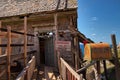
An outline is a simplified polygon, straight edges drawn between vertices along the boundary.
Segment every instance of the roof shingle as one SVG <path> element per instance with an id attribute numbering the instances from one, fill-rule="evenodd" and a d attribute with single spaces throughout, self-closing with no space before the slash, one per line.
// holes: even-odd
<path id="1" fill-rule="evenodd" d="M 31 13 L 39 12 L 48 11 L 63 9 L 69 8 L 67 9 L 73 8 L 77 8 L 77 0 L 0 0 L 0 17 L 12 16 L 24 14 Z"/>

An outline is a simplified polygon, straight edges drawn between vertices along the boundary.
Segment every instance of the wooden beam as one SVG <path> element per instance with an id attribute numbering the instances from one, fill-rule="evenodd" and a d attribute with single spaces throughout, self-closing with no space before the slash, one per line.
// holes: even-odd
<path id="1" fill-rule="evenodd" d="M 12 54 L 11 57 L 11 62 L 15 60 L 24 59 L 24 55 L 23 57 L 24 53 L 19 53 L 17 54 Z M 0 58 L 0 65 L 3 65 L 7 63 L 6 58 L 7 60 L 7 55 L 5 54 L 6 55 L 1 55 Z M 36 50 L 32 50 L 34 51 L 27 52 L 27 55 L 29 55 L 33 54 L 33 56 L 35 52 L 36 54 Z"/>
<path id="2" fill-rule="evenodd" d="M 20 32 L 12 30 L 10 31 L 13 33 L 24 35 L 24 32 Z M 3 28 L 0 28 L 0 32 L 1 31 L 7 32 L 7 29 Z M 36 37 L 32 34 L 27 34 L 26 32 L 27 36 L 31 36 Z"/>
<path id="3" fill-rule="evenodd" d="M 56 14 L 58 13 L 54 14 L 54 18 L 55 30 L 55 37 L 57 42 L 58 38 L 58 14 Z"/>
<path id="4" fill-rule="evenodd" d="M 16 46 L 20 47 L 21 45 L 21 47 L 25 45 L 23 44 L 10 44 L 11 47 L 18 47 Z M 7 47 L 7 44 L 0 44 L 0 47 Z M 34 44 L 27 44 L 27 46 L 34 46 Z"/>
<path id="5" fill-rule="evenodd" d="M 90 64 L 86 65 L 75 72 L 79 73 L 84 70 L 93 65 L 97 62 L 95 61 L 91 62 Z"/>
<path id="6" fill-rule="evenodd" d="M 58 64 L 57 61 L 58 63 L 57 59 L 58 61 L 57 56 L 56 44 L 57 46 L 56 42 L 58 41 L 58 20 L 57 22 L 58 18 L 58 14 L 56 12 L 54 15 L 54 20 L 55 28 L 54 26 L 55 30 L 55 38 L 54 42 L 55 40 L 54 45 L 55 43 L 54 52 L 54 57 L 55 67 L 58 68 Z"/>
<path id="7" fill-rule="evenodd" d="M 8 36 L 7 37 L 7 32 L 0 32 L 0 39 L 2 37 L 3 38 L 7 38 Z M 14 38 L 19 38 L 19 36 L 13 33 L 11 33 L 11 37 Z"/>
<path id="8" fill-rule="evenodd" d="M 74 42 L 75 54 L 75 66 L 76 72 L 79 68 L 78 67 L 78 60 L 79 52 L 79 48 L 78 44 L 79 44 L 78 40 L 78 36 L 75 36 L 74 38 Z"/>
<path id="9" fill-rule="evenodd" d="M 26 60 L 27 56 L 27 16 L 25 16 L 24 19 L 24 66 L 26 66 L 27 62 L 27 58 Z"/>
<path id="10" fill-rule="evenodd" d="M 11 27 L 8 26 L 8 39 L 7 52 L 7 80 L 10 80 L 10 74 L 11 76 L 10 67 L 10 61 L 11 49 L 11 45 L 10 47 L 11 41 Z"/>
<path id="11" fill-rule="evenodd" d="M 0 20 L 0 29 L 2 26 L 2 22 Z M 0 56 L 2 53 L 2 48 L 0 48 Z M 1 37 L 0 39 L 0 45 L 2 42 Z M 0 32 L 1 32 L 1 31 L 0 30 Z"/>

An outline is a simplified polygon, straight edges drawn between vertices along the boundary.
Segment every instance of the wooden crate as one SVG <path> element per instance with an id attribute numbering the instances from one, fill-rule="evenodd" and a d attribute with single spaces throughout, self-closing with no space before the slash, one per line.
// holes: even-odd
<path id="1" fill-rule="evenodd" d="M 91 44 L 86 44 L 84 49 L 84 53 L 85 57 L 84 55 L 84 60 L 98 60 L 107 59 L 111 59 L 112 56 L 111 51 L 110 45 L 106 43 L 89 43 Z"/>

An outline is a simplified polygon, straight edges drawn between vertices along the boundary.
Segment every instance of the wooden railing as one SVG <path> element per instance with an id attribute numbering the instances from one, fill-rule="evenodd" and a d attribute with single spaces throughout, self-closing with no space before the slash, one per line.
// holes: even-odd
<path id="1" fill-rule="evenodd" d="M 59 64 L 60 68 L 59 66 L 61 76 L 63 80 L 83 80 L 82 77 L 82 75 L 80 75 L 77 73 L 76 73 L 74 69 L 73 70 L 71 66 L 69 66 L 69 64 L 62 58 L 60 58 L 60 63 Z"/>
<path id="2" fill-rule="evenodd" d="M 34 72 L 35 66 L 35 57 L 34 55 L 30 61 L 29 61 L 27 65 L 23 70 L 18 76 L 16 79 L 17 80 L 31 80 L 32 76 Z"/>

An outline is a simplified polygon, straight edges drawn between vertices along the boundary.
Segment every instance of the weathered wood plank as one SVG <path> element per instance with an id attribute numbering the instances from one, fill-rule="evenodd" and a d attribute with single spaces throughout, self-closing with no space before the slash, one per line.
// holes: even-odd
<path id="1" fill-rule="evenodd" d="M 2 26 L 2 21 L 0 21 L 0 29 Z M 2 53 L 2 48 L 0 48 L 0 56 Z M 2 39 L 0 37 L 0 45 L 2 43 Z M 0 30 L 0 32 L 1 32 L 1 31 Z"/>
<path id="2" fill-rule="evenodd" d="M 27 61 L 26 56 L 27 58 L 27 34 L 26 36 L 27 32 L 27 16 L 25 16 L 24 19 L 24 66 L 26 66 Z"/>
<path id="3" fill-rule="evenodd" d="M 20 46 L 18 47 L 23 46 L 25 45 L 23 44 L 10 44 L 11 47 L 15 47 Z M 7 47 L 7 44 L 0 44 L 0 47 Z M 34 46 L 34 44 L 27 44 L 27 46 Z"/>
<path id="4" fill-rule="evenodd" d="M 60 66 L 65 66 L 70 72 L 77 80 L 82 80 L 82 77 L 71 68 L 62 58 L 60 58 L 61 62 L 62 65 Z M 66 69 L 64 72 L 66 73 Z M 62 75 L 64 75 L 63 73 Z"/>
<path id="5" fill-rule="evenodd" d="M 0 73 L 0 77 L 1 77 L 5 74 L 6 70 L 7 69 L 2 70 Z"/>
<path id="6" fill-rule="evenodd" d="M 35 60 L 35 56 L 33 56 L 31 60 L 30 60 L 28 64 L 30 64 L 27 72 L 27 76 L 28 78 L 26 79 L 31 80 L 35 67 L 35 62 L 36 64 Z"/>
<path id="7" fill-rule="evenodd" d="M 0 32 L 0 38 L 7 38 L 8 36 L 7 37 L 7 32 Z M 11 37 L 14 38 L 19 38 L 19 36 L 14 33 L 11 33 Z"/>
<path id="8" fill-rule="evenodd" d="M 22 55 L 25 53 L 22 53 L 18 54 L 12 54 L 11 57 L 11 62 L 15 60 L 22 59 L 23 59 L 24 56 Z M 0 62 L 1 66 L 2 64 L 6 64 L 6 61 L 7 57 L 6 56 L 8 55 L 4 54 L 6 55 L 1 55 L 0 58 Z M 33 51 L 27 52 L 27 55 L 33 54 L 37 51 L 35 50 Z"/>
<path id="9" fill-rule="evenodd" d="M 20 32 L 12 30 L 10 31 L 13 33 L 24 35 L 24 32 Z M 0 28 L 0 32 L 1 31 L 7 32 L 7 29 L 3 28 Z M 27 36 L 29 36 L 36 37 L 32 34 L 28 34 L 27 32 Z"/>
<path id="10" fill-rule="evenodd" d="M 10 47 L 11 41 L 11 28 L 12 27 L 8 26 L 8 38 L 7 51 L 7 80 L 10 80 L 10 74 L 11 76 L 10 67 L 10 61 L 11 63 L 10 59 L 11 55 L 10 57 L 11 53 L 11 45 Z"/>
<path id="11" fill-rule="evenodd" d="M 25 75 L 27 75 L 27 80 L 31 80 L 35 67 L 35 57 L 34 55 L 30 61 L 29 61 L 27 65 L 23 70 L 18 76 L 16 79 L 17 80 L 25 80 L 24 77 L 25 79 Z"/>

